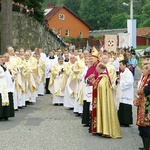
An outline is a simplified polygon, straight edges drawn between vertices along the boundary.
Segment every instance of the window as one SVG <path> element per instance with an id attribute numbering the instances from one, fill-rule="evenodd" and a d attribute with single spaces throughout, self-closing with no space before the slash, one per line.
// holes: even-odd
<path id="1" fill-rule="evenodd" d="M 69 30 L 67 28 L 66 32 L 66 36 L 69 36 Z"/>
<path id="2" fill-rule="evenodd" d="M 84 37 L 83 36 L 83 32 L 81 30 L 80 32 L 80 38 Z"/>
<path id="3" fill-rule="evenodd" d="M 63 14 L 59 14 L 59 18 L 60 20 L 64 20 L 65 19 L 65 15 Z"/>
<path id="4" fill-rule="evenodd" d="M 61 35 L 61 29 L 62 28 L 58 29 L 58 35 Z"/>

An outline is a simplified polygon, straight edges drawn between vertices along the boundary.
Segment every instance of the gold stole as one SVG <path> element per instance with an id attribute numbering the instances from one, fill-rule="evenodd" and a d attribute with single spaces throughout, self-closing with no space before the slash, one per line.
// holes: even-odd
<path id="1" fill-rule="evenodd" d="M 114 67 L 115 66 L 110 65 L 112 64 L 107 63 L 106 65 L 108 72 L 112 85 L 112 89 L 115 90 L 115 86 L 114 82 L 116 78 L 116 71 Z"/>
<path id="2" fill-rule="evenodd" d="M 62 89 L 61 89 L 63 81 L 62 81 L 64 74 L 64 73 L 59 75 L 59 74 L 59 72 L 61 69 L 62 67 L 64 70 L 65 66 L 64 64 L 62 65 L 57 64 L 53 66 L 51 70 L 51 74 L 50 78 L 49 85 L 48 87 L 51 92 L 58 96 L 63 96 Z M 60 76 L 58 76 L 57 80 L 56 77 L 58 75 Z M 54 82 L 55 80 L 55 84 Z M 57 83 L 58 82 L 60 83 Z"/>
<path id="3" fill-rule="evenodd" d="M 73 67 L 74 67 L 74 64 L 71 64 L 69 61 L 69 63 L 65 65 L 64 69 L 64 73 L 62 85 L 61 90 L 64 90 L 66 86 L 67 82 L 68 79 Z"/>
<path id="4" fill-rule="evenodd" d="M 33 57 L 31 56 L 29 59 L 29 69 L 30 73 L 29 76 L 30 74 L 29 79 L 29 84 L 28 82 L 29 88 L 31 93 L 33 93 L 37 91 L 37 85 L 36 81 L 37 73 L 37 60 Z"/>
<path id="5" fill-rule="evenodd" d="M 81 67 L 79 63 L 81 61 L 77 61 L 79 62 L 76 62 L 73 68 L 73 69 L 70 74 L 69 78 L 67 82 L 67 87 L 69 94 L 69 95 L 71 98 L 75 98 L 76 94 L 76 91 L 75 90 L 78 83 L 77 82 L 80 77 L 82 67 L 81 69 Z M 73 88 L 75 89 L 71 88 L 71 84 L 74 84 L 75 88 Z"/>
<path id="6" fill-rule="evenodd" d="M 44 82 L 45 70 L 45 63 L 40 59 L 38 63 L 37 74 L 37 84 L 39 84 L 43 82 Z"/>

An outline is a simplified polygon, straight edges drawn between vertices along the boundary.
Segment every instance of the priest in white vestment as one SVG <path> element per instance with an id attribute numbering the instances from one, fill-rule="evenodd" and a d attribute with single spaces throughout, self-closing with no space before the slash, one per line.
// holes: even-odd
<path id="1" fill-rule="evenodd" d="M 5 58 L 4 61 L 3 65 L 0 65 L 3 67 L 5 74 L 7 83 L 7 87 L 9 100 L 9 107 L 8 105 L 9 109 L 9 117 L 14 117 L 15 116 L 14 109 L 14 100 L 13 95 L 15 86 L 14 83 L 14 77 L 13 72 L 7 69 L 5 65 Z"/>
<path id="2" fill-rule="evenodd" d="M 64 100 L 63 99 L 64 95 L 64 91 L 62 90 L 61 89 L 63 83 L 63 79 L 62 81 L 64 74 L 64 61 L 63 57 L 59 57 L 58 59 L 58 63 L 51 68 L 51 74 L 49 84 L 49 89 L 53 95 L 53 98 L 52 103 L 55 105 L 63 105 Z"/>
<path id="3" fill-rule="evenodd" d="M 120 61 L 120 68 L 122 71 L 120 74 L 120 80 L 117 81 L 120 83 L 120 90 L 121 94 L 119 95 L 121 95 L 119 108 L 118 113 L 119 120 L 121 125 L 124 126 L 128 127 L 129 125 L 133 124 L 132 112 L 132 108 L 134 96 L 134 89 L 133 85 L 134 83 L 134 79 L 132 73 L 127 67 L 127 62 L 125 60 L 121 60 L 123 61 Z"/>
<path id="4" fill-rule="evenodd" d="M 66 107 L 70 109 L 73 109 L 74 107 L 75 102 L 75 98 L 77 94 L 78 91 L 77 90 L 78 82 L 80 77 L 81 67 L 80 65 L 82 65 L 78 62 L 76 62 L 72 67 L 71 71 L 69 75 L 69 79 L 68 77 L 65 89 L 64 100 L 64 107 Z"/>
<path id="5" fill-rule="evenodd" d="M 40 54 L 38 53 L 34 53 L 34 55 L 33 55 L 37 60 L 37 77 L 36 78 L 37 82 L 36 80 L 38 87 L 38 91 L 37 92 L 38 96 L 44 96 L 44 86 L 45 72 L 45 62 L 40 58 Z"/>
<path id="6" fill-rule="evenodd" d="M 6 77 L 5 70 L 3 67 L 3 56 L 0 56 L 0 120 L 8 120 L 8 117 L 10 117 L 10 109 L 9 105 L 10 105 L 8 94 L 7 81 Z"/>
<path id="7" fill-rule="evenodd" d="M 33 57 L 32 57 L 30 52 L 26 51 L 24 57 L 25 55 L 25 60 L 24 60 L 26 64 L 28 71 L 27 69 L 26 82 L 26 101 L 30 103 L 34 103 L 36 102 L 37 92 L 37 87 L 38 85 L 36 81 L 37 73 L 37 59 L 36 59 Z"/>
<path id="8" fill-rule="evenodd" d="M 22 96 L 22 86 L 21 71 L 23 67 L 22 59 L 17 56 L 11 56 L 7 53 L 4 54 L 5 61 L 5 65 L 7 69 L 11 71 L 14 75 L 14 81 L 15 85 L 14 94 L 14 109 L 17 110 L 23 106 L 25 106 L 25 102 Z"/>
<path id="9" fill-rule="evenodd" d="M 81 116 L 83 112 L 83 103 L 85 88 L 85 83 L 84 78 L 86 74 L 89 67 L 88 68 L 89 62 L 89 61 L 87 58 L 85 61 L 85 66 L 82 71 L 82 73 L 80 77 L 80 80 L 79 85 L 77 90 L 78 92 L 76 97 L 74 109 L 74 113 L 76 113 L 76 116 Z"/>
<path id="10" fill-rule="evenodd" d="M 51 72 L 50 74 L 51 70 L 51 68 L 59 61 L 56 62 L 54 55 L 54 53 L 55 52 L 51 51 L 50 50 L 49 55 L 46 59 L 45 70 L 46 83 L 45 88 L 46 92 L 45 90 L 46 94 L 50 94 L 50 90 L 49 92 L 48 88 L 50 77 Z"/>
<path id="11" fill-rule="evenodd" d="M 82 79 L 84 79 L 84 74 L 86 74 L 85 68 L 86 68 L 85 60 L 83 52 L 80 51 L 78 54 L 79 54 L 78 56 L 77 63 L 79 64 L 80 70 L 79 77 L 80 75 L 80 77 L 77 83 L 77 91 L 78 91 L 76 96 L 75 98 L 74 111 L 73 109 L 74 113 L 78 114 L 75 116 L 80 116 L 82 114 L 83 108 L 83 103 L 81 102 L 82 100 L 81 101 L 83 94 L 82 96 L 83 92 L 83 88 Z"/>

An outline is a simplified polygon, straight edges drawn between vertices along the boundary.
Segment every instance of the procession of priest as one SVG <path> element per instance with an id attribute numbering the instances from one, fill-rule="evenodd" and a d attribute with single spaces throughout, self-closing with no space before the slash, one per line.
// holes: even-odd
<path id="1" fill-rule="evenodd" d="M 121 127 L 129 127 L 133 124 L 132 107 L 133 103 L 137 108 L 137 119 L 136 123 L 138 127 L 139 133 L 142 139 L 144 147 L 139 149 L 147 150 L 149 149 L 150 139 L 150 83 L 150 60 L 149 56 L 144 56 L 141 58 L 142 66 L 142 72 L 141 77 L 137 85 L 137 89 L 136 98 L 134 95 L 134 75 L 136 74 L 135 69 L 137 62 L 135 56 L 135 52 L 130 49 L 119 49 L 109 52 L 103 49 L 97 50 L 94 46 L 90 50 L 86 49 L 77 49 L 71 46 L 64 49 L 64 52 L 59 48 L 56 50 L 52 50 L 46 55 L 41 48 L 35 48 L 33 52 L 29 49 L 25 50 L 22 48 L 17 51 L 14 51 L 13 47 L 9 46 L 6 53 L 0 56 L 0 121 L 7 121 L 11 117 L 15 117 L 15 111 L 36 103 L 36 96 L 43 96 L 46 94 L 50 94 L 49 99 L 52 98 L 52 104 L 56 107 L 64 107 L 64 109 L 68 109 L 73 111 L 76 117 L 81 117 L 81 122 L 84 127 L 88 127 L 88 131 L 94 135 L 101 136 L 105 138 L 122 138 Z"/>

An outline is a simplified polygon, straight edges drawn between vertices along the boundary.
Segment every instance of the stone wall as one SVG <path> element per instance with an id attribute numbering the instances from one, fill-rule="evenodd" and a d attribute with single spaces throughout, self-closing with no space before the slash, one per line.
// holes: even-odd
<path id="1" fill-rule="evenodd" d="M 12 21 L 13 19 L 12 26 L 12 37 L 13 37 L 12 41 L 13 45 L 12 46 L 16 49 L 18 49 L 22 47 L 26 49 L 30 48 L 32 50 L 36 47 L 43 48 L 43 50 L 47 53 L 49 53 L 47 52 L 53 49 L 56 49 L 60 47 L 63 51 L 64 47 L 61 42 L 47 30 L 46 29 L 46 28 L 35 19 L 34 18 L 17 12 L 13 12 L 13 16 Z"/>

